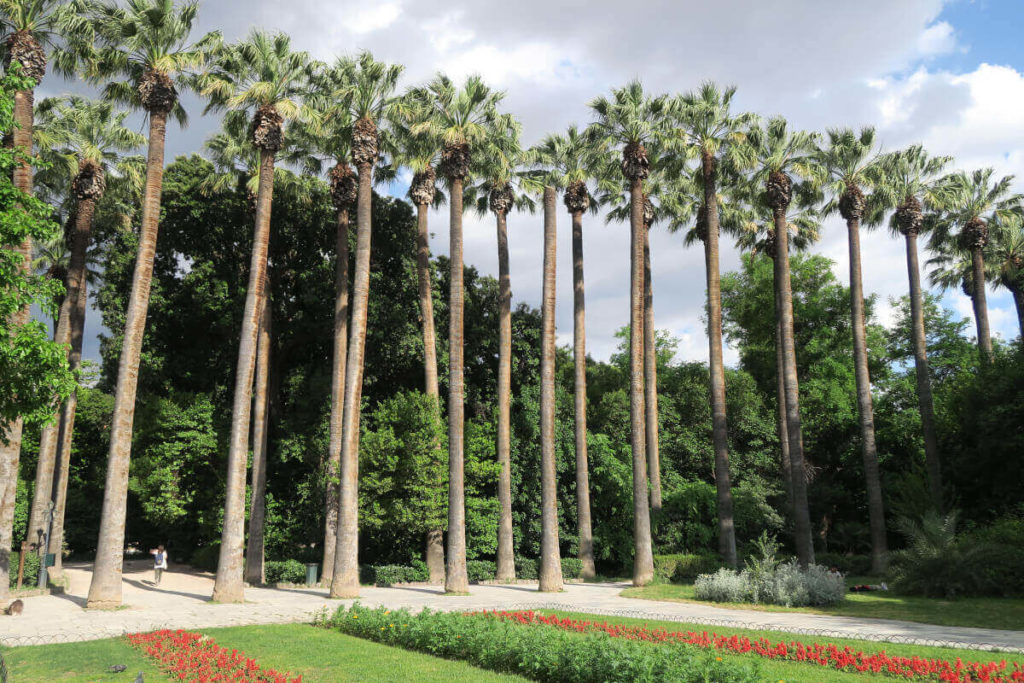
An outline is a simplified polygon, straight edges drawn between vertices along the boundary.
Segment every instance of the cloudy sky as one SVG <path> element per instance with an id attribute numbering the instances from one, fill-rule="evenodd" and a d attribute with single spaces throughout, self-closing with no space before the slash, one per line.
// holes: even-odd
<path id="1" fill-rule="evenodd" d="M 432 1 L 270 0 L 206 0 L 200 14 L 200 30 L 220 29 L 228 39 L 239 39 L 255 26 L 288 32 L 295 46 L 322 60 L 368 48 L 379 59 L 406 65 L 404 84 L 416 84 L 442 70 L 456 79 L 475 72 L 506 93 L 504 108 L 522 118 L 527 145 L 572 123 L 589 123 L 588 100 L 639 76 L 650 91 L 680 92 L 696 87 L 706 78 L 737 86 L 736 107 L 767 115 L 782 114 L 795 126 L 818 130 L 834 126 L 876 125 L 887 149 L 921 141 L 931 153 L 955 155 L 959 167 L 991 166 L 1024 179 L 1024 56 L 1017 33 L 1024 20 L 1024 4 L 1017 0 L 861 0 L 857 2 L 717 0 L 643 0 L 626 4 L 604 0 L 549 2 Z M 681 338 L 680 357 L 701 360 L 708 356 L 701 320 L 704 286 L 703 252 L 684 248 L 679 237 L 660 231 L 652 234 L 656 324 Z M 628 320 L 628 233 L 623 226 L 588 217 L 585 245 L 589 348 L 596 358 L 607 358 L 615 348 L 614 331 Z M 542 223 L 538 216 L 514 215 L 509 220 L 513 292 L 516 299 L 540 305 Z M 881 231 L 863 237 L 865 289 L 885 299 L 907 291 L 903 244 Z M 571 245 L 568 216 L 559 214 L 558 313 L 559 344 L 572 341 Z M 494 220 L 466 215 L 465 259 L 483 272 L 497 274 Z M 198 116 L 201 104 L 189 100 L 194 117 L 189 129 L 168 131 L 167 158 L 198 150 L 218 121 Z M 837 219 L 829 221 L 817 250 L 835 260 L 844 282 L 848 263 L 845 228 Z M 1018 334 L 1011 300 L 1005 291 L 992 291 L 989 300 L 992 329 L 1007 339 Z M 447 253 L 446 213 L 433 218 L 435 253 Z M 969 299 L 953 291 L 943 299 L 948 307 L 970 318 Z M 723 250 L 722 272 L 737 268 L 739 255 L 732 247 Z M 89 357 L 97 356 L 98 314 L 89 324 Z M 43 91 L 49 95 L 66 86 L 50 76 Z M 887 305 L 881 306 L 883 323 L 891 316 Z M 727 349 L 726 361 L 735 362 L 736 352 Z"/>

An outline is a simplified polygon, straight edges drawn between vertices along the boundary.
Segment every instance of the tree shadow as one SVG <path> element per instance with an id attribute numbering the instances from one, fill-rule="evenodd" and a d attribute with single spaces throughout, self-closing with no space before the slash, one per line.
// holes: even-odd
<path id="1" fill-rule="evenodd" d="M 211 600 L 210 596 L 205 594 L 197 594 L 180 591 L 176 591 L 163 589 L 151 582 L 147 581 L 123 578 L 124 583 L 147 591 L 156 592 L 196 599 L 200 601 L 207 602 Z"/>
<path id="2" fill-rule="evenodd" d="M 83 608 L 87 607 L 87 598 L 83 596 L 79 596 L 64 592 L 57 592 L 55 591 L 50 593 L 51 596 L 66 600 L 71 602 L 77 606 Z"/>

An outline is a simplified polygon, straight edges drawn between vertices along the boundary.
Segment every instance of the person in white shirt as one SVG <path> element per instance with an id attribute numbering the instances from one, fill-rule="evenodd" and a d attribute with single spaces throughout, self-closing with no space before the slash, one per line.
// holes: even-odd
<path id="1" fill-rule="evenodd" d="M 149 550 L 154 557 L 154 584 L 159 586 L 163 571 L 168 568 L 168 556 L 163 545 L 159 545 L 156 549 Z"/>

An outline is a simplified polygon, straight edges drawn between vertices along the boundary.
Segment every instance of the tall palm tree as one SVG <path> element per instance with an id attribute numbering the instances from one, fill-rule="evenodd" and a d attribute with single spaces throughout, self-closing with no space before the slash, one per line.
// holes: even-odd
<path id="1" fill-rule="evenodd" d="M 860 432 L 868 502 L 872 553 L 872 573 L 883 573 L 888 563 L 886 530 L 873 415 L 873 403 L 868 366 L 860 245 L 860 226 L 866 210 L 871 209 L 861 187 L 872 187 L 879 179 L 880 164 L 874 128 L 866 127 L 857 132 L 849 128 L 829 129 L 827 145 L 819 147 L 815 154 L 818 178 L 832 197 L 823 210 L 826 214 L 838 212 L 846 222 L 848 233 L 850 272 L 851 319 Z"/>
<path id="2" fill-rule="evenodd" d="M 937 223 L 930 243 L 935 251 L 965 249 L 971 254 L 973 291 L 972 298 L 979 348 L 983 362 L 990 362 L 992 355 L 992 345 L 989 327 L 986 292 L 986 271 L 984 251 L 989 241 L 989 226 L 1005 220 L 1021 210 L 1022 196 L 1012 193 L 1013 176 L 1005 176 L 997 181 L 993 179 L 994 171 L 991 167 L 970 172 L 956 172 L 943 179 L 937 192 L 937 200 L 945 215 Z"/>
<path id="3" fill-rule="evenodd" d="M 699 158 L 704 198 L 705 221 L 704 244 L 707 276 L 709 357 L 711 384 L 713 435 L 715 455 L 715 475 L 718 498 L 719 528 L 719 552 L 724 561 L 734 567 L 737 561 L 729 466 L 722 333 L 719 257 L 720 218 L 717 197 L 717 179 L 723 163 L 735 163 L 733 158 L 745 139 L 744 130 L 753 118 L 747 114 L 733 115 L 730 110 L 735 88 L 730 87 L 723 90 L 708 81 L 698 90 L 681 96 L 672 102 L 672 119 L 677 128 L 678 140 L 690 156 Z"/>
<path id="4" fill-rule="evenodd" d="M 40 124 L 35 130 L 36 141 L 50 167 L 36 179 L 47 183 L 49 174 L 59 176 L 55 184 L 72 195 L 74 224 L 67 270 L 65 304 L 57 321 L 55 337 L 66 344 L 84 331 L 86 297 L 78 295 L 78 290 L 87 286 L 87 256 L 96 206 L 105 191 L 107 174 L 112 170 L 122 176 L 133 175 L 139 164 L 121 163 L 121 154 L 139 148 L 145 141 L 144 137 L 123 125 L 128 112 L 116 110 L 112 103 L 92 101 L 76 96 L 43 100 L 38 109 Z M 61 424 L 58 414 L 53 423 L 43 428 L 40 444 L 35 489 L 27 535 L 38 542 L 46 535 L 48 505 L 53 498 L 58 435 L 61 428 L 71 432 L 71 424 Z M 69 349 L 69 367 L 74 373 L 81 363 L 81 346 L 76 353 Z M 73 392 L 66 402 L 72 405 L 58 412 L 73 420 L 77 395 Z M 40 543 L 40 552 L 47 551 Z"/>
<path id="5" fill-rule="evenodd" d="M 497 385 L 498 413 L 496 448 L 500 470 L 498 482 L 499 516 L 496 579 L 505 581 L 515 580 L 511 479 L 511 426 L 510 419 L 511 397 L 511 287 L 507 227 L 507 214 L 514 208 L 533 210 L 534 202 L 529 195 L 521 191 L 519 166 L 530 157 L 520 146 L 521 125 L 510 114 L 498 117 L 489 127 L 490 134 L 474 156 L 474 175 L 479 181 L 466 190 L 466 198 L 481 216 L 490 210 L 496 217 L 499 273 L 499 349 Z"/>
<path id="6" fill-rule="evenodd" d="M 347 100 L 350 104 L 350 116 L 352 120 L 351 156 L 358 174 L 357 200 L 357 241 L 350 330 L 347 351 L 340 471 L 340 487 L 335 558 L 330 597 L 356 597 L 359 590 L 358 555 L 358 469 L 360 404 L 362 392 L 369 284 L 371 237 L 371 206 L 374 169 L 380 159 L 382 134 L 400 106 L 400 101 L 393 94 L 403 67 L 376 61 L 369 52 L 363 52 L 353 60 L 339 60 L 334 66 L 345 74 L 331 87 L 331 80 L 314 79 L 322 97 Z"/>
<path id="7" fill-rule="evenodd" d="M 643 181 L 650 173 L 650 161 L 645 145 L 653 140 L 663 122 L 667 101 L 664 96 L 648 97 L 639 81 L 633 81 L 622 88 L 613 90 L 611 98 L 599 97 L 589 103 L 597 118 L 590 129 L 599 147 L 611 149 L 621 146 L 621 171 L 630 193 L 631 258 L 630 321 L 630 409 L 634 510 L 634 561 L 633 584 L 639 586 L 645 585 L 653 579 L 653 556 L 651 539 L 645 428 L 645 407 L 643 350 L 644 310 L 643 304 L 644 258 Z"/>
<path id="8" fill-rule="evenodd" d="M 583 252 L 583 214 L 588 211 L 597 212 L 598 202 L 588 189 L 588 181 L 594 178 L 599 159 L 592 140 L 575 125 L 570 125 L 564 135 L 550 135 L 541 143 L 542 159 L 555 179 L 556 185 L 564 188 L 563 201 L 572 218 L 572 239 L 574 306 L 574 398 L 577 506 L 578 554 L 582 565 L 581 576 L 586 579 L 596 577 L 593 546 L 588 459 L 587 453 L 585 296 Z"/>
<path id="9" fill-rule="evenodd" d="M 413 133 L 438 137 L 443 141 L 439 170 L 448 187 L 450 216 L 449 381 L 449 510 L 445 589 L 448 593 L 465 593 L 469 589 L 466 565 L 464 475 L 464 341 L 463 330 L 464 306 L 462 221 L 464 184 L 471 173 L 473 150 L 487 139 L 490 125 L 496 115 L 496 107 L 505 93 L 491 90 L 478 75 L 469 76 L 460 89 L 446 76 L 440 74 L 425 86 L 411 92 L 412 99 L 430 111 L 429 117 L 413 128 Z"/>
<path id="10" fill-rule="evenodd" d="M 748 133 L 746 146 L 738 150 L 754 168 L 751 180 L 761 195 L 754 198 L 770 211 L 773 227 L 770 253 L 773 257 L 777 305 L 777 320 L 783 365 L 781 374 L 783 387 L 786 430 L 785 438 L 791 469 L 788 475 L 792 492 L 796 548 L 799 561 L 805 566 L 814 561 L 807 496 L 801 420 L 794 334 L 792 291 L 789 262 L 790 236 L 788 214 L 793 198 L 793 174 L 806 177 L 810 175 L 810 154 L 814 146 L 814 136 L 803 132 L 790 130 L 784 118 L 774 117 L 761 126 L 754 126 Z"/>
<path id="11" fill-rule="evenodd" d="M 200 80 L 202 93 L 210 98 L 208 109 L 228 109 L 232 118 L 251 118 L 250 129 L 251 141 L 260 154 L 255 230 L 235 381 L 228 460 L 227 491 L 219 561 L 213 592 L 214 602 L 240 602 L 244 600 L 243 565 L 244 561 L 246 468 L 248 460 L 248 441 L 252 407 L 252 390 L 258 338 L 264 302 L 276 155 L 283 145 L 285 121 L 299 117 L 302 112 L 301 96 L 305 83 L 309 58 L 306 52 L 293 52 L 289 37 L 283 33 L 271 34 L 255 30 L 244 41 L 220 50 L 212 67 Z"/>
<path id="12" fill-rule="evenodd" d="M 998 273 L 995 279 L 995 284 L 1008 290 L 1012 294 L 1017 314 L 1022 343 L 1024 343 L 1024 221 L 1019 214 L 1002 220 L 999 228 L 996 232 L 991 251 Z"/>
<path id="13" fill-rule="evenodd" d="M 925 450 L 926 466 L 933 505 L 939 511 L 943 509 L 941 463 L 934 420 L 934 411 L 927 355 L 925 326 L 917 240 L 924 226 L 924 211 L 935 207 L 938 174 L 953 160 L 950 156 L 929 157 L 921 145 L 917 145 L 886 155 L 882 161 L 883 177 L 875 191 L 886 206 L 895 208 L 890 221 L 891 230 L 905 237 L 911 308 L 912 331 L 918 399 Z"/>
<path id="14" fill-rule="evenodd" d="M 426 134 L 413 134 L 412 128 L 423 123 L 430 116 L 430 109 L 413 101 L 396 130 L 397 162 L 411 170 L 413 174 L 408 194 L 417 211 L 417 280 L 424 353 L 424 369 L 425 393 L 431 400 L 434 419 L 439 426 L 442 419 L 438 378 L 437 353 L 430 261 L 429 228 L 429 209 L 443 201 L 443 193 L 438 192 L 436 171 L 442 147 L 441 140 Z M 425 557 L 430 584 L 443 584 L 445 574 L 444 535 L 442 527 L 427 530 L 425 541 Z M 436 458 L 442 459 L 442 445 L 439 438 L 434 443 Z M 499 579 L 501 565 L 499 548 Z"/>
<path id="15" fill-rule="evenodd" d="M 198 0 L 187 0 L 178 5 L 171 0 L 128 0 L 123 5 L 112 0 L 106 0 L 90 13 L 98 44 L 90 59 L 89 80 L 105 83 L 104 98 L 143 110 L 149 119 L 148 151 L 139 244 L 121 350 L 96 559 L 87 604 L 91 607 L 115 607 L 121 604 L 121 577 L 130 454 L 139 364 L 149 298 L 160 210 L 167 119 L 171 114 L 182 124 L 188 119 L 178 100 L 179 91 L 188 89 L 194 72 L 204 64 L 211 48 L 220 43 L 220 33 L 210 32 L 192 44 L 189 39 L 198 13 Z M 124 80 L 107 81 L 122 76 Z"/>
<path id="16" fill-rule="evenodd" d="M 335 256 L 336 260 L 331 403 L 329 447 L 325 471 L 325 526 L 322 567 L 322 582 L 332 583 L 336 554 L 339 501 L 339 477 L 343 438 L 343 419 L 349 327 L 349 239 L 350 213 L 357 200 L 358 179 L 350 164 L 352 136 L 352 106 L 347 91 L 350 86 L 351 67 L 347 61 L 339 61 L 332 65 L 323 65 L 313 79 L 325 90 L 341 97 L 317 98 L 315 89 L 311 97 L 315 113 L 312 123 L 298 128 L 301 139 L 296 146 L 296 153 L 302 154 L 304 170 L 317 174 L 323 173 L 324 161 L 331 165 L 327 173 L 336 217 Z"/>

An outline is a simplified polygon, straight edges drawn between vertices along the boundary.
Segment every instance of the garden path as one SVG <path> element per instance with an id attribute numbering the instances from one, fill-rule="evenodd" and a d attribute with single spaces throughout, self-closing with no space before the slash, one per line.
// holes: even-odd
<path id="1" fill-rule="evenodd" d="M 211 604 L 213 575 L 174 567 L 165 574 L 159 588 L 152 585 L 152 560 L 126 561 L 123 577 L 123 608 L 111 611 L 83 610 L 91 576 L 91 564 L 65 564 L 71 588 L 66 594 L 25 598 L 24 613 L 19 616 L 0 616 L 0 646 L 8 646 L 89 640 L 163 628 L 199 629 L 226 626 L 310 621 L 317 612 L 353 602 L 328 599 L 326 588 L 247 588 L 245 604 Z M 469 596 L 444 596 L 439 586 L 363 587 L 360 600 L 365 605 L 418 610 L 427 607 L 435 610 L 552 609 L 648 619 L 707 624 L 709 631 L 722 626 L 781 631 L 833 638 L 838 637 L 956 647 L 1024 651 L 1024 631 L 950 627 L 879 619 L 728 609 L 693 603 L 660 602 L 623 598 L 619 594 L 626 584 L 618 583 L 566 584 L 565 591 L 558 594 L 538 593 L 535 584 L 473 585 Z"/>

